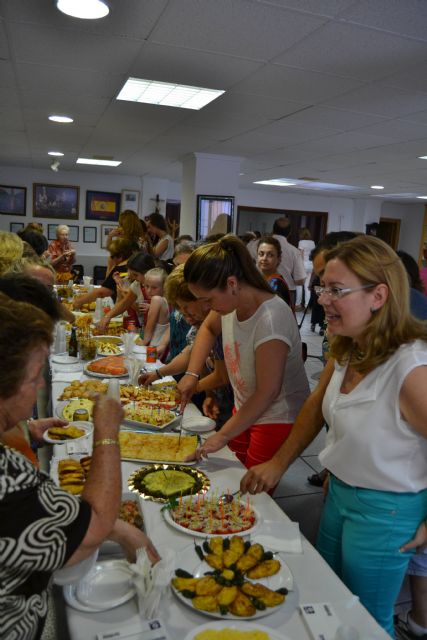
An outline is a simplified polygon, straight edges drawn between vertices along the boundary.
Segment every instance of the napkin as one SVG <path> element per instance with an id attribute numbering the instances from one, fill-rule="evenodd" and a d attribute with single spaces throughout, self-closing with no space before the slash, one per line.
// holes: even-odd
<path id="1" fill-rule="evenodd" d="M 262 528 L 262 533 L 256 534 L 256 542 L 260 543 L 269 550 L 276 551 L 280 551 L 290 553 L 303 553 L 302 547 L 301 536 L 299 529 L 299 524 L 295 522 L 279 522 L 264 520 Z"/>
<path id="2" fill-rule="evenodd" d="M 145 548 L 137 549 L 136 557 L 137 555 L 136 563 L 129 566 L 133 574 L 133 580 L 137 593 L 139 612 L 142 618 L 152 618 L 156 616 L 162 596 L 167 590 L 170 582 L 174 574 L 175 560 L 176 553 L 170 548 L 165 549 L 159 562 L 152 566 L 147 554 Z"/>
<path id="3" fill-rule="evenodd" d="M 129 383 L 135 387 L 138 383 L 138 379 L 141 367 L 141 361 L 132 357 L 127 356 L 125 359 L 125 364 L 128 372 L 129 378 Z M 133 334 L 128 334 L 131 335 Z"/>

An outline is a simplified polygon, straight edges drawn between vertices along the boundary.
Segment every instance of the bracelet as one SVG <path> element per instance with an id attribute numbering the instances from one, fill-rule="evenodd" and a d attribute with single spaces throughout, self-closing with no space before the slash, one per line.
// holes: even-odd
<path id="1" fill-rule="evenodd" d="M 195 373 L 190 371 L 186 371 L 184 375 L 188 375 L 194 377 L 198 380 L 200 380 L 200 374 Z"/>
<path id="2" fill-rule="evenodd" d="M 155 371 L 158 378 L 161 379 L 164 377 L 160 372 L 158 368 L 156 368 Z"/>
<path id="3" fill-rule="evenodd" d="M 99 446 L 110 445 L 119 445 L 119 441 L 116 439 L 109 438 L 105 438 L 105 439 L 98 440 L 93 443 L 93 446 L 94 448 Z"/>

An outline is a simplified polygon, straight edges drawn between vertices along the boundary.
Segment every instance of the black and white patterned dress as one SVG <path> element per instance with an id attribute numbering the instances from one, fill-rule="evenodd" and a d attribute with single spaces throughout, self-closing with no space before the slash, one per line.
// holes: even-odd
<path id="1" fill-rule="evenodd" d="M 81 543 L 89 526 L 91 511 L 89 504 L 63 491 L 52 482 L 47 475 L 40 472 L 22 455 L 0 444 L 0 639 L 5 640 L 34 640 L 40 637 L 47 610 L 47 588 L 52 572 L 63 566 Z"/>

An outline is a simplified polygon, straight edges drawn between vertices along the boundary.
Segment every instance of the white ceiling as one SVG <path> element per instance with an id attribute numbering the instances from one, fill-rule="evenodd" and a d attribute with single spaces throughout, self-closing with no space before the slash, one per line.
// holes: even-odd
<path id="1" fill-rule="evenodd" d="M 0 165 L 44 169 L 51 165 L 47 150 L 58 149 L 65 153 L 60 170 L 100 171 L 74 164 L 78 156 L 108 155 L 123 161 L 119 168 L 102 170 L 120 174 L 157 177 L 181 180 L 181 158 L 192 151 L 244 157 L 240 187 L 253 187 L 253 180 L 312 177 L 318 181 L 351 187 L 343 193 L 356 198 L 374 194 L 369 185 L 384 184 L 383 199 L 416 202 L 416 195 L 427 195 L 427 162 L 417 158 L 427 154 L 427 2 L 423 0 L 110 0 L 111 14 L 100 21 L 84 21 L 65 16 L 55 9 L 53 0 L 0 0 Z M 114 100 L 128 76 L 176 82 L 225 90 L 225 94 L 198 112 Z M 46 117 L 53 112 L 69 114 L 76 120 L 72 125 L 51 124 Z M 303 185 L 297 190 L 312 193 L 316 182 Z"/>

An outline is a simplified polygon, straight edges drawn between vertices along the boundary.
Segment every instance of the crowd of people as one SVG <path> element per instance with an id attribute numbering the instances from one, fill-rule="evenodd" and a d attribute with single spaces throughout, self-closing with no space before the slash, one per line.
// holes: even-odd
<path id="1" fill-rule="evenodd" d="M 0 619 L 6 630 L 38 639 L 47 610 L 47 588 L 52 572 L 88 558 L 106 537 L 120 542 L 130 558 L 144 545 L 154 563 L 159 556 L 145 535 L 117 519 L 121 491 L 118 431 L 123 411 L 118 403 L 101 395 L 94 408 L 94 443 L 92 467 L 81 498 L 65 493 L 37 468 L 37 459 L 30 447 L 58 418 L 32 419 L 38 395 L 44 385 L 47 360 L 55 323 L 100 298 L 112 298 L 113 306 L 98 322 L 98 330 L 106 331 L 113 318 L 126 312 L 139 332 L 141 345 L 156 346 L 163 365 L 139 379 L 145 385 L 170 374 L 177 378 L 182 410 L 190 400 L 216 422 L 216 429 L 195 452 L 199 461 L 227 445 L 247 469 L 241 481 L 242 493 L 273 492 L 284 473 L 327 423 L 326 445 L 320 455 L 326 497 L 317 542 L 319 553 L 386 631 L 393 637 L 393 607 L 406 572 L 411 576 L 413 607 L 408 621 L 415 636 L 427 634 L 426 562 L 427 528 L 427 300 L 415 261 L 377 238 L 349 232 L 328 235 L 315 246 L 307 228 L 301 231 L 299 249 L 289 242 L 291 223 L 279 217 L 269 235 L 221 235 L 195 243 L 189 236 L 173 240 L 161 215 L 154 212 L 143 223 L 135 213 L 124 211 L 109 238 L 107 274 L 102 285 L 74 298 L 73 310 L 67 309 L 54 297 L 54 281 L 71 275 L 76 256 L 65 225 L 58 225 L 57 238 L 49 246 L 40 229 L 27 228 L 19 235 L 0 231 L 0 342 L 3 364 L 0 374 L 0 565 L 6 608 Z M 325 365 L 318 384 L 310 394 L 296 312 L 309 306 L 321 308 Z"/>

